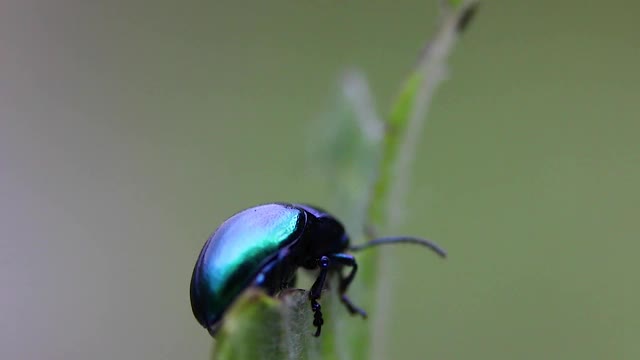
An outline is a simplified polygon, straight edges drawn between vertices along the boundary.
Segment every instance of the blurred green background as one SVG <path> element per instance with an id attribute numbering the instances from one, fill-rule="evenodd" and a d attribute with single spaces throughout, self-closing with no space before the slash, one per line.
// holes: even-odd
<path id="1" fill-rule="evenodd" d="M 328 207 L 326 179 L 312 177 L 305 166 L 310 124 L 331 106 L 339 76 L 346 67 L 358 66 L 368 74 L 380 109 L 385 111 L 435 24 L 437 1 L 280 1 L 167 3 L 163 2 L 3 0 L 0 7 L 0 359 L 206 359 L 212 342 L 192 317 L 187 290 L 193 264 L 207 235 L 232 212 L 265 201 L 306 201 Z M 411 248 L 387 250 L 397 265 L 392 275 L 395 303 L 388 332 L 390 351 L 397 359 L 640 359 L 640 290 L 637 284 L 640 183 L 640 32 L 637 25 L 638 3 L 622 1 L 544 1 L 486 1 L 452 57 L 451 76 L 436 96 L 416 161 L 404 232 L 436 239 L 452 256 L 444 263 Z"/>

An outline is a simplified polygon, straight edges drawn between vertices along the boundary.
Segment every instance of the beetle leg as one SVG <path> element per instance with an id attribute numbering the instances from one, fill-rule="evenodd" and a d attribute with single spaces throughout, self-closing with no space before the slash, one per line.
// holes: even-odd
<path id="1" fill-rule="evenodd" d="M 277 261 L 273 261 L 265 265 L 255 278 L 253 282 L 252 286 L 261 288 L 265 290 L 268 295 L 272 296 L 278 290 L 273 288 L 273 284 L 271 284 L 273 277 L 271 273 L 276 267 L 278 263 Z"/>
<path id="2" fill-rule="evenodd" d="M 310 301 L 312 310 L 314 314 L 314 320 L 313 325 L 317 328 L 316 333 L 313 335 L 317 337 L 321 334 L 321 328 L 323 324 L 323 316 L 321 310 L 321 306 L 317 301 L 320 297 L 325 284 L 326 279 L 330 263 L 328 256 L 323 256 L 319 259 L 318 264 L 320 268 L 320 273 L 310 289 L 309 296 Z"/>
<path id="3" fill-rule="evenodd" d="M 269 263 L 267 263 L 254 279 L 252 286 L 259 287 L 265 290 L 270 295 L 274 295 L 277 291 L 294 286 L 296 281 L 295 272 L 293 277 L 280 283 L 273 283 L 274 278 L 278 278 L 278 274 L 273 274 L 274 270 L 282 273 L 283 269 L 277 267 L 281 264 L 283 259 L 288 255 L 288 250 L 286 249 L 280 251 L 277 258 Z"/>
<path id="4" fill-rule="evenodd" d="M 363 318 L 367 318 L 367 315 L 365 311 L 354 304 L 351 301 L 346 294 L 346 292 L 350 284 L 353 280 L 356 274 L 358 268 L 357 263 L 355 259 L 352 255 L 341 253 L 330 255 L 330 257 L 332 260 L 342 265 L 351 267 L 351 271 L 349 273 L 346 278 L 341 276 L 339 288 L 342 303 L 344 304 L 347 309 L 352 315 L 357 314 L 361 315 Z"/>

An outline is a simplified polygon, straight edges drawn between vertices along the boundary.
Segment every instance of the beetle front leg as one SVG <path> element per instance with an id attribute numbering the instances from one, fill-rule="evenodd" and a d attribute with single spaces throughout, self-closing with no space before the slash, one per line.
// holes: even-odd
<path id="1" fill-rule="evenodd" d="M 354 304 L 351 301 L 346 294 L 348 287 L 355 277 L 358 268 L 357 263 L 355 259 L 352 255 L 341 253 L 331 255 L 331 259 L 336 262 L 342 265 L 351 267 L 351 271 L 346 278 L 341 278 L 340 281 L 339 290 L 341 298 L 342 303 L 346 306 L 347 309 L 352 315 L 357 314 L 361 315 L 363 318 L 367 318 L 367 315 L 365 311 Z"/>
<path id="2" fill-rule="evenodd" d="M 313 325 L 317 328 L 316 333 L 313 335 L 317 337 L 321 334 L 321 328 L 323 324 L 323 316 L 321 310 L 321 306 L 317 301 L 320 297 L 323 289 L 325 285 L 327 274 L 329 269 L 330 261 L 327 256 L 323 256 L 318 260 L 318 265 L 320 268 L 320 273 L 311 288 L 309 293 L 309 297 L 311 305 L 311 308 L 314 314 L 314 320 Z"/>

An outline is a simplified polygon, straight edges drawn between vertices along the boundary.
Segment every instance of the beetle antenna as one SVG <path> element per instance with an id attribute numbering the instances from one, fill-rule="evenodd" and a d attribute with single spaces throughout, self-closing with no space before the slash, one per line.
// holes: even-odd
<path id="1" fill-rule="evenodd" d="M 447 255 L 445 250 L 430 240 L 412 237 L 382 237 L 367 242 L 363 244 L 350 247 L 350 250 L 355 252 L 370 248 L 376 246 L 388 244 L 393 244 L 404 243 L 421 245 L 426 247 L 432 250 L 438 255 L 444 259 Z"/>

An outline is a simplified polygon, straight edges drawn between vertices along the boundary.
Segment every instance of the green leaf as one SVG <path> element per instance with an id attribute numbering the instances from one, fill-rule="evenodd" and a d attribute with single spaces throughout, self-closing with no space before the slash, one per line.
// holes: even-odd
<path id="1" fill-rule="evenodd" d="M 281 338 L 282 318 L 280 312 L 280 302 L 260 292 L 250 292 L 240 298 L 225 317 L 224 323 L 218 334 L 213 354 L 213 359 L 221 360 L 244 359 L 267 359 L 286 358 L 283 350 L 280 346 Z"/>
<path id="2" fill-rule="evenodd" d="M 313 359 L 319 356 L 319 340 L 313 336 L 315 329 L 312 325 L 313 317 L 310 310 L 307 292 L 302 290 L 290 290 L 283 293 L 277 298 L 273 298 L 260 291 L 253 289 L 248 291 L 237 300 L 226 316 L 222 327 L 216 336 L 212 360 L 238 360 L 247 359 L 266 360 L 297 359 Z"/>

